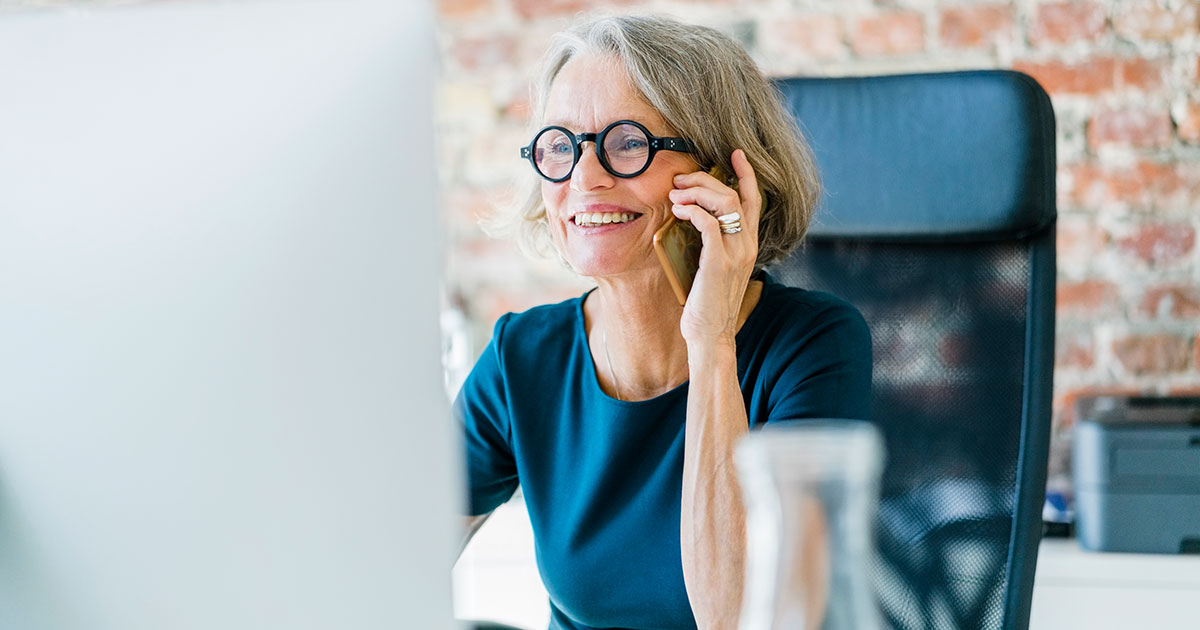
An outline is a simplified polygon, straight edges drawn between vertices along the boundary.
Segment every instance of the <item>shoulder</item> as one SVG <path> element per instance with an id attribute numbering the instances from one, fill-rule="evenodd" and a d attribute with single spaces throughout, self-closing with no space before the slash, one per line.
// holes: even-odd
<path id="1" fill-rule="evenodd" d="M 843 299 L 830 293 L 782 285 L 768 275 L 764 281 L 764 289 L 760 302 L 766 302 L 769 307 L 780 308 L 800 314 L 815 316 L 848 316 L 858 314 L 858 309 Z"/>
<path id="2" fill-rule="evenodd" d="M 870 338 L 868 328 L 862 315 L 856 307 L 843 299 L 828 293 L 783 285 L 766 275 L 761 298 L 748 324 L 753 324 L 757 332 L 775 342 L 790 340 L 798 342 L 821 336 L 835 335 L 845 341 L 865 342 L 869 348 Z"/>
<path id="3" fill-rule="evenodd" d="M 540 305 L 521 312 L 510 312 L 500 317 L 495 325 L 492 342 L 498 351 L 506 351 L 545 348 L 546 344 L 557 344 L 570 343 L 581 327 L 580 320 L 583 296 L 552 304 Z"/>
<path id="4" fill-rule="evenodd" d="M 746 326 L 749 330 L 745 342 L 739 337 L 739 359 L 744 366 L 745 386 L 758 394 L 751 399 L 750 414 L 752 425 L 779 419 L 812 418 L 863 418 L 869 415 L 872 367 L 872 349 L 870 332 L 861 313 L 847 301 L 828 293 L 784 286 L 767 277 L 761 299 Z"/>
<path id="5" fill-rule="evenodd" d="M 465 382 L 458 398 L 461 405 L 487 406 L 483 401 L 499 401 L 483 413 L 488 417 L 506 418 L 508 403 L 514 394 L 509 383 L 524 383 L 524 379 L 532 374 L 537 374 L 548 357 L 561 356 L 570 353 L 575 343 L 574 329 L 578 320 L 581 297 L 555 304 L 543 305 L 521 312 L 512 312 L 502 315 L 496 322 L 491 339 L 479 357 Z"/>

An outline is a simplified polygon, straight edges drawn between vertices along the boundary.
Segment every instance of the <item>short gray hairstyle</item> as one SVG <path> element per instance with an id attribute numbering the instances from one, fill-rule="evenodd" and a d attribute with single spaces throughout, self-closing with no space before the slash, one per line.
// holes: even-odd
<path id="1" fill-rule="evenodd" d="M 717 166 L 732 175 L 731 153 L 743 148 L 766 198 L 759 229 L 759 250 L 755 268 L 779 261 L 800 244 L 808 228 L 820 191 L 816 165 L 808 146 L 777 91 L 741 45 L 731 37 L 715 29 L 655 16 L 619 16 L 593 19 L 556 34 L 550 42 L 538 80 L 533 86 L 531 136 L 544 116 L 547 96 L 560 70 L 573 58 L 586 55 L 615 58 L 628 72 L 633 86 L 679 135 L 693 141 L 698 151 L 692 156 L 706 169 Z M 516 201 L 521 245 L 528 251 L 547 252 L 549 240 L 546 211 L 540 192 L 540 180 L 529 168 L 528 179 L 521 184 Z"/>

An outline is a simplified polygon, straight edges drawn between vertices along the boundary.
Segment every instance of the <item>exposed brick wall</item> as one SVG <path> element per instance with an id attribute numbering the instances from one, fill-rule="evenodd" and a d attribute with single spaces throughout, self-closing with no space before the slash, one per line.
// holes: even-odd
<path id="1" fill-rule="evenodd" d="M 669 14 L 725 29 L 746 43 L 762 67 L 773 76 L 870 74 L 969 68 L 1015 68 L 1033 75 L 1051 94 L 1058 118 L 1059 184 L 1059 299 L 1053 472 L 1062 474 L 1074 399 L 1087 392 L 1200 392 L 1200 257 L 1196 234 L 1200 221 L 1200 0 L 1108 0 L 991 2 L 976 0 L 710 0 L 701 2 L 558 0 L 438 0 L 441 18 L 439 35 L 444 57 L 439 126 L 450 249 L 449 290 L 462 295 L 480 342 L 499 313 L 576 294 L 588 284 L 551 262 L 530 263 L 509 243 L 488 242 L 470 218 L 488 214 L 491 202 L 504 196 L 506 182 L 525 165 L 516 158 L 528 114 L 527 81 L 548 36 L 583 11 L 600 7 Z"/>
<path id="2" fill-rule="evenodd" d="M 431 0 L 437 4 L 443 63 L 438 99 L 439 160 L 447 236 L 447 284 L 450 299 L 465 311 L 477 353 L 500 313 L 579 294 L 589 284 L 552 261 L 527 260 L 507 241 L 487 239 L 476 223 L 506 197 L 508 184 L 522 167 L 514 148 L 526 143 L 527 81 L 549 35 L 590 9 L 665 13 L 728 30 L 744 42 L 771 76 L 872 74 L 975 68 L 1016 68 L 1035 76 L 1052 95 L 1058 120 L 1059 196 L 1055 432 L 1053 471 L 1062 473 L 1074 399 L 1085 393 L 1200 393 L 1200 210 L 1200 0 L 698 0 Z M 0 12 L 86 4 L 122 4 L 144 0 L 0 0 Z"/>

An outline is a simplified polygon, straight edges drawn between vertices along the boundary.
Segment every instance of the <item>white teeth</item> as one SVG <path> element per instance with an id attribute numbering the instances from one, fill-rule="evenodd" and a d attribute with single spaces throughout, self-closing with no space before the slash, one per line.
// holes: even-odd
<path id="1" fill-rule="evenodd" d="M 629 213 L 581 213 L 575 216 L 574 220 L 577 225 L 584 226 L 594 226 L 612 223 L 622 223 L 630 221 L 634 219 L 636 215 Z"/>

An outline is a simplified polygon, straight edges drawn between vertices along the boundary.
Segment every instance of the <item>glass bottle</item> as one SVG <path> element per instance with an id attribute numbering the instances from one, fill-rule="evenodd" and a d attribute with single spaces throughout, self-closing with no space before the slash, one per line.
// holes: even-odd
<path id="1" fill-rule="evenodd" d="M 882 627 L 870 575 L 873 551 L 873 531 L 884 452 L 878 430 L 868 422 L 847 420 L 803 421 L 786 423 L 750 433 L 738 446 L 734 457 L 747 510 L 747 570 L 739 630 L 878 630 Z"/>

